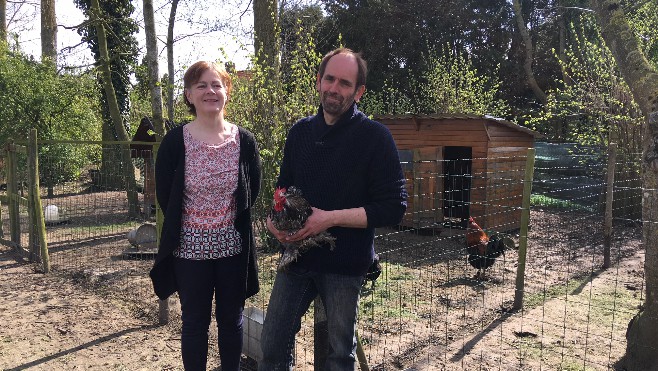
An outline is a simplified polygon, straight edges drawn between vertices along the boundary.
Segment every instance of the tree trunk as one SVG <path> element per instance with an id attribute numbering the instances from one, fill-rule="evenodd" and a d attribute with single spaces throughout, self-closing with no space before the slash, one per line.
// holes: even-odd
<path id="1" fill-rule="evenodd" d="M 563 8 L 563 0 L 558 2 L 558 17 L 559 37 L 558 56 L 561 63 L 560 67 L 562 75 L 562 80 L 565 85 L 570 85 L 572 81 L 568 75 L 564 64 L 566 61 L 566 46 L 567 24 L 566 16 L 565 12 Z"/>
<path id="2" fill-rule="evenodd" d="M 173 50 L 174 36 L 173 32 L 177 9 L 177 7 L 179 0 L 172 0 L 171 8 L 169 18 L 167 39 L 166 43 L 167 53 L 168 79 L 167 90 L 167 100 L 166 104 L 167 108 L 168 118 L 172 123 L 174 120 L 174 88 L 175 78 Z"/>
<path id="3" fill-rule="evenodd" d="M 619 0 L 592 0 L 591 4 L 595 12 L 602 31 L 602 36 L 613 55 L 626 82 L 629 86 L 635 99 L 646 118 L 643 133 L 642 179 L 643 201 L 642 211 L 643 229 L 643 241 L 645 248 L 645 259 L 646 301 L 644 306 L 629 324 L 627 335 L 627 346 L 625 358 L 625 367 L 629 370 L 658 370 L 658 353 L 655 340 L 658 333 L 658 250 L 658 211 L 658 74 L 647 60 L 624 14 Z"/>
<path id="4" fill-rule="evenodd" d="M 526 75 L 527 81 L 537 99 L 545 106 L 547 102 L 547 96 L 539 86 L 534 76 L 532 67 L 533 63 L 533 45 L 524 20 L 521 6 L 519 0 L 512 0 L 518 28 L 524 43 L 525 51 L 525 58 L 523 66 Z"/>
<path id="5" fill-rule="evenodd" d="M 272 74 L 275 75 L 278 73 L 278 44 L 277 40 L 278 36 L 277 28 L 278 12 L 277 13 L 278 4 L 277 0 L 254 0 L 253 4 L 254 20 L 254 38 L 255 54 L 258 61 L 264 66 L 271 68 Z"/>
<path id="6" fill-rule="evenodd" d="M 57 60 L 57 27 L 55 5 L 55 0 L 41 0 L 41 42 L 42 60 L 51 59 L 55 64 Z"/>
<path id="7" fill-rule="evenodd" d="M 162 109 L 162 94 L 161 87 L 159 83 L 159 73 L 158 58 L 157 41 L 154 17 L 153 0 L 143 0 L 143 6 L 147 52 L 146 57 L 148 68 L 149 87 L 151 95 L 151 104 L 154 128 L 161 138 L 165 134 Z"/>
<path id="8" fill-rule="evenodd" d="M 100 16 L 101 12 L 99 4 L 99 0 L 91 0 L 90 17 L 95 26 L 98 38 L 99 54 L 99 67 L 101 74 L 103 86 L 112 120 L 118 137 L 120 141 L 128 141 L 130 140 L 124 126 L 113 85 L 110 67 L 110 60 L 107 45 L 107 36 Z M 129 148 L 126 144 L 120 146 L 122 168 L 129 207 L 129 216 L 134 217 L 139 217 L 139 207 L 136 183 Z"/>
<path id="9" fill-rule="evenodd" d="M 7 1 L 5 0 L 0 0 L 0 42 L 6 42 L 7 40 L 7 26 L 6 19 Z"/>

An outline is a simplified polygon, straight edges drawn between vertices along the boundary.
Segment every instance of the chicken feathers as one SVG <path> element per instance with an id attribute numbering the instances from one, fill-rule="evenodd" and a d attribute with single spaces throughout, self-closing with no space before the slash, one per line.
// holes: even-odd
<path id="1" fill-rule="evenodd" d="M 274 195 L 273 205 L 270 212 L 270 216 L 272 223 L 278 230 L 286 232 L 291 235 L 302 229 L 307 219 L 313 212 L 311 206 L 303 196 L 301 190 L 293 186 L 286 188 L 276 188 Z M 328 245 L 332 251 L 335 246 L 335 238 L 329 233 L 325 231 L 317 235 L 308 237 L 300 241 L 292 243 L 283 243 L 284 250 L 277 269 L 284 272 L 292 262 L 296 261 L 299 256 L 313 247 L 318 247 Z"/>
<path id="2" fill-rule="evenodd" d="M 487 234 L 474 220 L 471 216 L 469 219 L 466 235 L 468 258 L 468 263 L 478 270 L 476 274 L 476 278 L 483 278 L 486 269 L 490 267 L 495 263 L 495 259 L 502 255 L 506 249 L 513 248 L 515 243 L 509 238 L 494 234 L 490 238 Z"/>

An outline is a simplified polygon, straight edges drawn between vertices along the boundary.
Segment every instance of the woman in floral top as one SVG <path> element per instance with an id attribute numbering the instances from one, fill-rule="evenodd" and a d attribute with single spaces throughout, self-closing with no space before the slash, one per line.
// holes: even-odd
<path id="1" fill-rule="evenodd" d="M 156 293 L 162 300 L 177 291 L 181 302 L 182 326 L 181 344 L 183 363 L 186 370 L 205 370 L 208 350 L 208 333 L 214 295 L 216 307 L 215 316 L 218 328 L 218 338 L 222 371 L 239 371 L 242 348 L 242 315 L 245 299 L 258 291 L 256 260 L 250 210 L 260 188 L 260 160 L 256 144 L 252 134 L 224 119 L 225 107 L 232 87 L 230 77 L 221 65 L 210 62 L 201 61 L 192 65 L 184 75 L 184 99 L 195 119 L 189 124 L 170 130 L 162 141 L 156 162 L 156 196 L 165 216 L 158 254 L 151 275 Z"/>

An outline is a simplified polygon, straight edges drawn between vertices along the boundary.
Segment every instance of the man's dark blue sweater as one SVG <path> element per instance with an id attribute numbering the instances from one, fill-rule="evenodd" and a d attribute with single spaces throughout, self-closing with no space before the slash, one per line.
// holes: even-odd
<path id="1" fill-rule="evenodd" d="M 321 105 L 317 114 L 298 121 L 289 131 L 277 187 L 287 187 L 293 185 L 299 188 L 312 206 L 326 211 L 364 207 L 367 217 L 367 228 L 332 227 L 328 230 L 336 239 L 336 246 L 332 251 L 327 247 L 313 248 L 300 256 L 296 264 L 313 271 L 349 275 L 363 275 L 374 259 L 374 228 L 399 224 L 405 212 L 407 192 L 397 150 L 391 133 L 384 125 L 369 119 L 353 105 L 332 125 L 326 125 Z"/>

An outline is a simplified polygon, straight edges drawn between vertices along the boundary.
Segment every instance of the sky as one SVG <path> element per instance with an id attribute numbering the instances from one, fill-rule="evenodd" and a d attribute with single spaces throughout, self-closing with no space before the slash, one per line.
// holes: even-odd
<path id="1" fill-rule="evenodd" d="M 187 37 L 175 43 L 174 54 L 176 74 L 180 77 L 186 67 L 198 60 L 233 60 L 238 70 L 247 68 L 249 64 L 249 55 L 253 50 L 251 38 L 248 33 L 251 28 L 253 18 L 250 7 L 251 2 L 245 1 L 239 2 L 232 6 L 227 1 L 217 2 L 207 2 L 192 9 L 186 7 L 189 2 L 181 1 L 178 8 L 178 15 L 174 30 L 176 36 L 193 34 L 217 20 L 222 20 L 230 23 L 234 26 L 228 28 L 229 32 L 244 35 L 238 36 L 219 31 Z M 92 55 L 85 43 L 69 50 L 68 48 L 80 44 L 80 37 L 75 30 L 65 28 L 81 24 L 84 20 L 83 12 L 75 6 L 73 0 L 56 0 L 56 9 L 58 28 L 57 41 L 59 53 L 58 66 L 84 66 L 93 63 Z M 21 50 L 40 58 L 40 17 L 38 5 L 24 6 L 21 10 L 31 22 L 16 25 L 8 24 L 9 32 L 18 32 L 18 39 Z M 166 39 L 167 27 L 170 5 L 164 0 L 154 0 L 155 4 L 156 32 L 158 36 L 158 46 L 160 59 L 159 68 L 160 76 L 167 72 L 166 50 L 164 43 Z M 144 39 L 142 1 L 132 0 L 136 9 L 132 17 L 138 22 L 140 29 L 137 36 L 141 52 L 139 61 L 146 52 Z"/>

